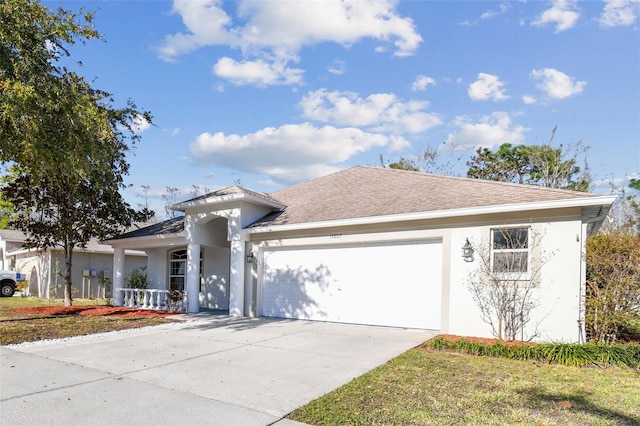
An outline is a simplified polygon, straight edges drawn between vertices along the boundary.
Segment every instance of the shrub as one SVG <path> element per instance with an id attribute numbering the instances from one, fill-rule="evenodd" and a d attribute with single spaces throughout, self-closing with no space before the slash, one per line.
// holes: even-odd
<path id="1" fill-rule="evenodd" d="M 597 235 L 587 239 L 587 251 L 586 255 L 587 273 L 585 308 L 586 331 L 588 340 L 595 342 L 608 342 L 615 341 L 619 334 L 640 321 L 640 236 L 620 235 Z"/>
<path id="2" fill-rule="evenodd" d="M 126 288 L 146 289 L 148 286 L 148 278 L 146 272 L 144 272 L 144 268 L 135 268 L 125 277 Z"/>

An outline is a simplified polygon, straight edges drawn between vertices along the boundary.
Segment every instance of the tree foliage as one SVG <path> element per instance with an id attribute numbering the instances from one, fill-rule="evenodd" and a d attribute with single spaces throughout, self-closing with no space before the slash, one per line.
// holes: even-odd
<path id="1" fill-rule="evenodd" d="M 73 156 L 51 140 L 70 127 L 76 127 L 76 131 L 81 130 L 81 125 L 67 112 L 74 106 L 75 94 L 67 92 L 70 74 L 57 63 L 60 58 L 69 56 L 68 46 L 73 44 L 76 39 L 85 40 L 101 38 L 92 26 L 93 14 L 85 14 L 80 18 L 76 14 L 60 8 L 54 13 L 36 1 L 16 0 L 4 0 L 0 5 L 0 158 L 2 162 L 12 161 L 22 164 L 45 163 L 62 159 L 67 155 Z M 87 166 L 87 158 L 77 155 L 71 160 Z M 80 149 L 84 141 L 80 138 L 83 134 L 77 134 Z M 60 128 L 61 120 L 65 125 Z"/>
<path id="2" fill-rule="evenodd" d="M 5 229 L 8 225 L 12 214 L 14 210 L 13 204 L 9 201 L 3 196 L 2 192 L 0 192 L 0 229 Z M 9 182 L 12 178 L 16 176 L 16 171 L 14 167 L 10 167 L 6 170 L 6 174 L 0 175 L 0 187 Z"/>
<path id="3" fill-rule="evenodd" d="M 589 147 L 584 147 L 581 142 L 564 146 L 555 147 L 551 145 L 556 130 L 554 127 L 549 144 L 539 145 L 513 145 L 509 143 L 502 144 L 496 151 L 492 151 L 487 148 L 478 148 L 475 155 L 467 163 L 468 168 L 467 177 L 499 181 L 535 185 L 551 188 L 569 189 L 580 191 L 588 191 L 591 183 L 591 178 L 585 159 L 585 165 L 581 168 L 578 164 L 581 156 L 587 153 Z"/>
<path id="4" fill-rule="evenodd" d="M 640 321 L 640 236 L 626 235 L 600 234 L 588 238 L 586 256 L 587 272 L 585 309 L 586 331 L 589 339 L 596 342 L 609 342 L 615 340 L 621 331 L 631 323 Z"/>
<path id="5" fill-rule="evenodd" d="M 610 182 L 612 194 L 617 194 L 617 198 L 612 206 L 608 216 L 608 220 L 604 221 L 601 232 L 608 234 L 627 235 L 640 235 L 640 179 L 631 178 L 627 188 L 620 188 L 614 182 Z"/>
<path id="6" fill-rule="evenodd" d="M 37 1 L 21 0 L 4 0 L 0 6 L 0 162 L 14 165 L 17 174 L 2 186 L 2 198 L 13 204 L 14 214 L 11 224 L 26 233 L 28 246 L 40 248 L 61 247 L 65 254 L 65 305 L 71 305 L 71 268 L 74 247 L 84 247 L 91 238 L 105 238 L 120 232 L 134 220 L 144 219 L 150 212 L 135 212 L 123 199 L 119 191 L 124 187 L 124 177 L 130 169 L 125 155 L 140 136 L 135 131 L 136 124 L 142 120 L 152 121 L 149 112 L 139 112 L 130 100 L 124 108 L 115 108 L 110 93 L 96 89 L 81 76 L 59 65 L 58 60 L 69 55 L 67 47 L 79 41 L 101 38 L 92 26 L 93 15 L 68 11 L 60 8 L 54 13 Z"/>

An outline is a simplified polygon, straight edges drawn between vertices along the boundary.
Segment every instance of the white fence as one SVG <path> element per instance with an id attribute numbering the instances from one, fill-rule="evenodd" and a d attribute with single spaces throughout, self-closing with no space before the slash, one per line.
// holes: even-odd
<path id="1" fill-rule="evenodd" d="M 168 290 L 152 289 L 122 288 L 124 296 L 123 306 L 143 309 L 160 310 L 174 310 L 180 312 L 186 311 L 186 292 L 176 293 Z"/>

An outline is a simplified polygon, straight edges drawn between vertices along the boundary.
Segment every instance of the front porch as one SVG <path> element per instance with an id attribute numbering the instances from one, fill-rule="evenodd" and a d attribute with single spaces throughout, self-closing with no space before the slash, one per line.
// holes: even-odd
<path id="1" fill-rule="evenodd" d="M 255 316 L 255 269 L 246 255 L 252 249 L 244 229 L 253 222 L 281 206 L 237 188 L 231 188 L 229 193 L 223 191 L 173 206 L 174 210 L 183 211 L 185 215 L 122 235 L 108 243 L 114 248 L 113 286 L 114 306 L 136 306 L 148 309 L 165 309 L 169 303 L 171 290 L 181 291 L 180 308 L 189 313 L 196 313 L 203 309 L 228 311 L 230 316 Z M 147 257 L 147 271 L 150 287 L 144 291 L 125 288 L 124 256 L 125 250 L 145 250 Z"/>

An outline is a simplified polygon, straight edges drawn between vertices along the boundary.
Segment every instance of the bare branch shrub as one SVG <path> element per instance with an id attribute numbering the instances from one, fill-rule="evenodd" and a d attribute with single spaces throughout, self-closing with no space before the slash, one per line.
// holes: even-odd
<path id="1" fill-rule="evenodd" d="M 533 259 L 532 252 L 529 248 L 534 247 L 538 239 L 529 228 L 505 228 L 492 230 L 493 234 L 491 245 L 476 245 L 474 248 L 479 267 L 468 276 L 468 287 L 479 309 L 481 320 L 490 326 L 495 337 L 502 340 L 531 340 L 539 336 L 538 324 L 532 324 L 531 312 L 540 305 L 536 292 L 539 283 L 541 267 L 543 263 L 541 259 Z"/>

